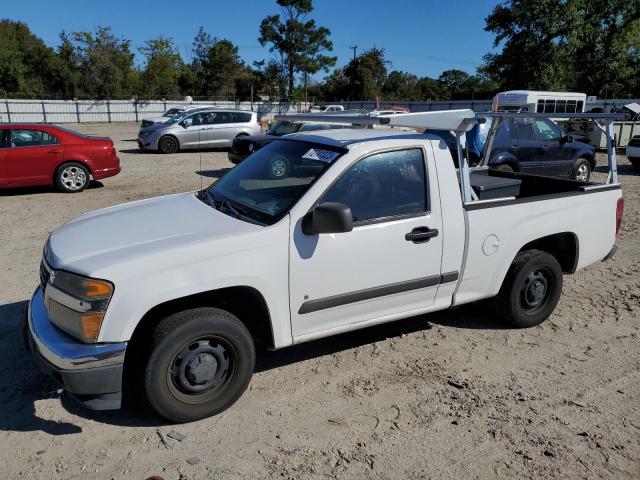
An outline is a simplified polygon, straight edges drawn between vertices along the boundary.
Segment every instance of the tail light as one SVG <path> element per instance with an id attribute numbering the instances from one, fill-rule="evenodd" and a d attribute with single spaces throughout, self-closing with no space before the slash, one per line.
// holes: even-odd
<path id="1" fill-rule="evenodd" d="M 615 234 L 616 238 L 618 238 L 620 234 L 621 227 L 624 208 L 624 200 L 623 198 L 619 198 L 617 202 L 616 211 L 616 229 Z"/>

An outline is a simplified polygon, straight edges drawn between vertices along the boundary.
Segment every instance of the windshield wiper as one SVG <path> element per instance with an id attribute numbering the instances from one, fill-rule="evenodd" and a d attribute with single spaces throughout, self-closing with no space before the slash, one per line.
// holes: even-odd
<path id="1" fill-rule="evenodd" d="M 203 202 L 221 212 L 227 214 L 229 214 L 235 218 L 265 227 L 266 223 L 262 222 L 247 215 L 246 210 L 240 207 L 232 205 L 230 201 L 225 199 L 224 200 L 218 199 L 210 191 L 205 189 L 198 192 L 198 196 Z"/>

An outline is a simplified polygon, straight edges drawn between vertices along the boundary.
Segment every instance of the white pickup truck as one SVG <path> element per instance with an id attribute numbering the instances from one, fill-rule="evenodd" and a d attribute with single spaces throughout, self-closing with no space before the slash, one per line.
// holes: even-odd
<path id="1" fill-rule="evenodd" d="M 44 248 L 40 283 L 30 303 L 24 332 L 41 367 L 54 375 L 73 396 L 92 409 L 119 408 L 123 389 L 138 386 L 152 407 L 163 417 L 180 423 L 216 414 L 233 404 L 248 386 L 254 369 L 256 343 L 275 349 L 352 330 L 493 297 L 500 316 L 513 327 L 531 327 L 544 321 L 553 311 L 561 294 L 564 273 L 571 273 L 612 256 L 622 216 L 622 193 L 614 168 L 606 185 L 481 169 L 470 171 L 465 162 L 456 170 L 446 143 L 434 135 L 372 129 L 340 129 L 280 138 L 254 154 L 209 187 L 199 191 L 142 200 L 87 213 L 54 230 Z M 472 111 L 395 115 L 392 120 L 368 117 L 370 122 L 453 130 L 458 136 L 478 120 Z M 274 178 L 267 167 L 275 157 L 287 165 L 287 176 Z"/>

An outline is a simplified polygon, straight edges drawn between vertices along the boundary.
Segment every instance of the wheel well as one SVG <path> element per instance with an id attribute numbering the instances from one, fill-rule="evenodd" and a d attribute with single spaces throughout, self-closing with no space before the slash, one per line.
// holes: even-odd
<path id="1" fill-rule="evenodd" d="M 131 338 L 130 344 L 135 344 L 141 341 L 144 344 L 150 332 L 161 319 L 176 312 L 199 307 L 216 307 L 227 311 L 236 316 L 248 329 L 256 343 L 270 348 L 274 348 L 274 342 L 269 311 L 266 302 L 261 294 L 256 289 L 246 286 L 236 286 L 192 295 L 168 301 L 154 307 L 146 313 L 136 327 Z"/>
<path id="2" fill-rule="evenodd" d="M 515 172 L 519 172 L 519 166 L 518 161 L 510 156 L 505 156 L 507 157 L 499 157 L 490 162 L 497 166 L 502 165 L 507 165 L 511 167 Z"/>
<path id="3" fill-rule="evenodd" d="M 569 232 L 564 232 L 551 235 L 537 239 L 528 243 L 521 248 L 520 252 L 527 250 L 534 249 L 544 251 L 554 256 L 561 266 L 564 273 L 572 273 L 576 272 L 579 255 L 579 248 L 577 236 L 573 233 Z"/>
<path id="4" fill-rule="evenodd" d="M 589 164 L 592 171 L 595 169 L 596 164 L 595 155 L 583 154 L 576 161 L 576 165 L 582 159 L 586 160 Z"/>

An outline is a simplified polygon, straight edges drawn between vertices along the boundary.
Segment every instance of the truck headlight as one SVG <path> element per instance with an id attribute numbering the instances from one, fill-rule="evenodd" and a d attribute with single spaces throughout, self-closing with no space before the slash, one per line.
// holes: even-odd
<path id="1" fill-rule="evenodd" d="M 90 278 L 62 271 L 52 271 L 51 276 L 45 291 L 45 303 L 47 307 L 50 321 L 59 328 L 69 334 L 86 342 L 95 342 L 99 334 L 102 321 L 114 289 L 113 284 L 107 281 Z"/>

